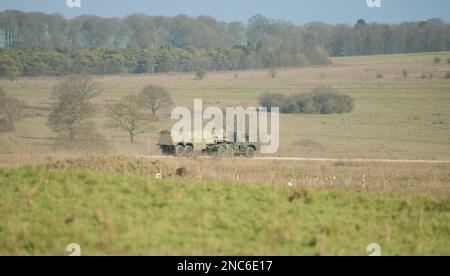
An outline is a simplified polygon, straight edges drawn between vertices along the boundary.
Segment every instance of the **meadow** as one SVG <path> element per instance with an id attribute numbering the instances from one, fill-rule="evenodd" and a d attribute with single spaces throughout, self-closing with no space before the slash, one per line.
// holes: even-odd
<path id="1" fill-rule="evenodd" d="M 164 110 L 157 117 L 151 119 L 145 133 L 138 136 L 136 144 L 130 145 L 126 133 L 109 127 L 105 108 L 125 96 L 138 93 L 145 85 L 154 84 L 162 86 L 168 90 L 173 98 L 176 106 L 193 107 L 193 98 L 202 98 L 206 106 L 257 106 L 259 96 L 267 92 L 279 92 L 287 95 L 302 92 L 308 92 L 315 86 L 331 86 L 339 92 L 354 97 L 356 107 L 352 113 L 340 115 L 281 115 L 281 147 L 277 156 L 303 157 L 356 158 L 427 159 L 445 160 L 450 158 L 450 79 L 445 77 L 450 68 L 446 60 L 450 57 L 450 52 L 435 53 L 333 58 L 333 65 L 304 68 L 291 68 L 279 69 L 276 77 L 272 79 L 267 70 L 258 70 L 223 72 L 209 72 L 204 80 L 196 80 L 194 74 L 181 74 L 177 73 L 140 75 L 97 76 L 95 80 L 102 84 L 103 92 L 95 101 L 98 110 L 95 120 L 97 126 L 107 139 L 105 152 L 109 154 L 144 155 L 154 155 L 160 153 L 155 145 L 158 131 L 171 127 L 175 121 L 170 120 L 171 109 Z M 0 154 L 53 154 L 64 151 L 54 148 L 54 135 L 46 124 L 51 102 L 52 89 L 61 77 L 38 77 L 34 78 L 21 78 L 15 82 L 0 79 L 0 84 L 7 93 L 17 96 L 26 101 L 29 106 L 26 119 L 18 123 L 16 132 L 0 134 Z M 434 63 L 435 57 L 442 58 L 439 64 Z M 406 70 L 407 76 L 402 75 Z"/>
<path id="2" fill-rule="evenodd" d="M 101 76 L 94 77 L 103 87 L 102 94 L 94 100 L 97 110 L 94 123 L 106 138 L 105 149 L 99 152 L 72 152 L 54 147 L 55 137 L 46 124 L 51 105 L 52 88 L 63 78 L 59 77 L 22 78 L 14 82 L 0 79 L 0 84 L 7 93 L 18 97 L 28 103 L 25 119 L 17 124 L 14 132 L 0 133 L 0 255 L 67 255 L 66 246 L 70 243 L 80 243 L 82 255 L 368 255 L 367 246 L 373 243 L 381 245 L 381 255 L 450 255 L 450 81 L 448 77 L 450 52 L 437 53 L 333 58 L 333 64 L 328 66 L 277 69 L 278 75 L 272 79 L 267 70 L 224 72 L 209 72 L 204 80 L 196 80 L 194 74 L 168 74 Z M 281 115 L 281 149 L 274 157 L 336 158 L 334 161 L 303 161 L 236 158 L 208 158 L 196 155 L 192 158 L 161 158 L 156 143 L 158 131 L 172 127 L 169 108 L 152 118 L 146 131 L 131 145 L 125 133 L 109 127 L 105 108 L 125 96 L 138 93 L 148 83 L 166 87 L 177 106 L 193 106 L 193 98 L 202 98 L 206 106 L 257 106 L 259 96 L 267 92 L 279 92 L 287 95 L 308 91 L 317 86 L 329 86 L 355 99 L 355 109 L 352 113 L 339 115 Z M 357 162 L 353 158 L 431 160 L 443 162 Z M 440 57 L 442 61 L 436 65 L 434 57 Z"/>
<path id="3" fill-rule="evenodd" d="M 448 255 L 450 246 L 450 202 L 448 197 L 444 198 L 409 195 L 398 196 L 380 192 L 367 192 L 360 190 L 339 190 L 252 184 L 243 185 L 233 182 L 188 180 L 181 177 L 161 180 L 131 174 L 96 172 L 84 170 L 61 170 L 42 166 L 17 169 L 0 169 L 0 255 L 67 255 L 66 246 L 71 243 L 79 243 L 82 255 L 370 255 L 366 250 L 369 244 L 376 243 L 380 245 L 382 255 Z"/>

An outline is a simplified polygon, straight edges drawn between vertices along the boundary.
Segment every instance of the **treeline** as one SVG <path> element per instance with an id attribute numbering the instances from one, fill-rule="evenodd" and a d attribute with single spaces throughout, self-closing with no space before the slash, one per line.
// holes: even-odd
<path id="1" fill-rule="evenodd" d="M 409 53 L 444 51 L 450 50 L 450 24 L 447 23 L 440 19 L 432 19 L 427 21 L 417 22 L 407 22 L 399 24 L 390 24 L 368 23 L 361 19 L 359 19 L 355 26 L 343 25 L 332 26 L 315 23 L 310 27 L 316 29 L 314 38 L 318 40 L 317 43 L 323 42 L 330 55 L 335 56 L 346 56 L 369 55 L 386 54 Z"/>
<path id="2" fill-rule="evenodd" d="M 304 49 L 294 49 L 288 53 L 281 53 L 256 47 L 243 46 L 230 49 L 183 49 L 179 48 L 163 49 L 43 49 L 28 50 L 10 49 L 0 51 L 0 77 L 7 77 L 13 80 L 19 76 L 61 75 L 84 74 L 93 74 L 97 75 L 110 74 L 135 74 L 173 72 L 191 72 L 199 69 L 212 71 L 219 70 L 232 70 L 275 67 L 280 66 L 299 66 L 325 64 L 330 62 L 326 51 L 320 47 L 315 47 Z"/>
<path id="3" fill-rule="evenodd" d="M 250 18 L 247 24 L 236 22 L 227 23 L 218 21 L 212 17 L 202 16 L 195 18 L 183 15 L 173 17 L 151 16 L 136 14 L 121 18 L 105 18 L 88 15 L 66 20 L 62 15 L 33 12 L 7 11 L 0 12 L 0 48 L 32 49 L 95 48 L 117 49 L 124 48 L 157 49 L 161 48 L 230 49 L 236 46 L 252 45 L 256 47 L 286 51 L 293 47 L 302 48 L 324 46 L 332 56 L 353 55 L 362 55 L 450 50 L 450 24 L 439 19 L 417 22 L 407 22 L 399 24 L 389 24 L 367 23 L 361 19 L 352 26 L 347 24 L 331 25 L 319 22 L 315 22 L 300 26 L 280 20 L 272 20 L 260 15 Z"/>
<path id="4" fill-rule="evenodd" d="M 33 12 L 3 11 L 0 16 L 0 76 L 14 79 L 19 76 L 82 74 L 154 73 L 175 71 L 182 72 L 192 71 L 201 68 L 205 70 L 225 70 L 298 66 L 326 64 L 330 62 L 329 56 L 340 56 L 439 51 L 450 50 L 450 24 L 438 19 L 434 19 L 422 22 L 412 22 L 395 25 L 368 23 L 361 19 L 354 26 L 346 25 L 338 25 L 334 26 L 318 22 L 298 26 L 288 22 L 272 20 L 260 15 L 252 17 L 247 24 L 236 22 L 227 23 L 218 21 L 211 17 L 200 16 L 195 18 L 183 15 L 174 17 L 152 16 L 136 14 L 121 18 L 105 18 L 94 16 L 83 16 L 72 19 L 66 19 L 60 15 Z"/>

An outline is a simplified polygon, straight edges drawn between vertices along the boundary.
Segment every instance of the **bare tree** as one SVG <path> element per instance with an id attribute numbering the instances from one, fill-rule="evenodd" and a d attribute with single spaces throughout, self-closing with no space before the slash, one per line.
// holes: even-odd
<path id="1" fill-rule="evenodd" d="M 95 111 L 94 107 L 90 100 L 99 95 L 100 91 L 99 85 L 91 80 L 91 79 L 83 77 L 71 77 L 60 83 L 54 88 L 54 97 L 56 100 L 55 106 L 49 116 L 48 123 L 49 127 L 60 136 L 61 139 L 72 141 L 78 138 L 84 138 L 79 136 L 84 136 L 85 130 L 93 128 L 89 127 L 85 127 L 89 124 L 89 119 L 94 115 Z"/>
<path id="2" fill-rule="evenodd" d="M 7 95 L 4 91 L 0 86 L 0 118 L 2 118 L 7 121 L 7 122 L 10 126 L 10 130 L 14 130 L 14 123 L 22 119 L 24 115 L 24 110 L 26 106 L 26 104 L 22 101 L 16 98 L 8 96 Z"/>
<path id="3" fill-rule="evenodd" d="M 171 97 L 169 93 L 163 88 L 159 86 L 153 85 L 149 85 L 143 88 L 142 95 L 146 106 L 149 107 L 152 112 L 154 116 L 158 110 L 166 106 L 173 104 L 172 98 Z"/>
<path id="4" fill-rule="evenodd" d="M 136 136 L 144 131 L 144 128 L 147 123 L 145 120 L 145 107 L 142 103 L 142 97 L 136 96 L 128 96 L 118 103 L 114 105 L 109 108 L 110 124 L 112 127 L 119 128 L 127 132 L 129 136 L 131 144 Z"/>

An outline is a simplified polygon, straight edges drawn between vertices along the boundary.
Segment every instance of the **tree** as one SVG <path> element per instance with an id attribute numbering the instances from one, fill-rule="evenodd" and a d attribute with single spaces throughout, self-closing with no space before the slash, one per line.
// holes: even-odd
<path id="1" fill-rule="evenodd" d="M 144 128 L 147 123 L 145 120 L 145 113 L 144 106 L 142 102 L 142 97 L 138 96 L 127 96 L 120 102 L 110 107 L 108 112 L 110 119 L 110 123 L 111 127 L 119 128 L 127 132 L 129 136 L 131 144 L 136 136 L 144 131 Z"/>
<path id="2" fill-rule="evenodd" d="M 26 104 L 22 101 L 16 98 L 7 96 L 3 89 L 3 88 L 0 87 L 0 118 L 2 118 L 8 122 L 12 131 L 14 128 L 14 123 L 15 123 L 23 118 L 24 114 L 24 110 L 26 106 Z"/>
<path id="3" fill-rule="evenodd" d="M 157 111 L 166 106 L 173 104 L 172 98 L 171 97 L 169 93 L 163 88 L 159 86 L 153 85 L 149 85 L 143 88 L 142 95 L 146 106 L 149 107 L 152 112 L 153 115 L 155 115 Z"/>
<path id="4" fill-rule="evenodd" d="M 17 80 L 17 79 L 20 74 L 20 72 L 16 69 L 11 69 L 13 70 L 9 70 L 7 74 L 8 79 L 12 82 Z"/>
<path id="5" fill-rule="evenodd" d="M 129 31 L 127 47 L 138 48 L 150 48 L 154 40 L 153 35 L 151 31 L 151 18 L 142 14 L 134 14 L 126 17 L 123 21 Z"/>
<path id="6" fill-rule="evenodd" d="M 126 39 L 127 36 L 130 31 L 125 23 L 124 24 L 120 18 L 113 18 L 109 20 L 110 30 L 111 28 L 112 45 L 114 49 L 116 49 L 120 48 L 125 45 Z"/>
<path id="7" fill-rule="evenodd" d="M 108 45 L 108 41 L 111 37 L 111 32 L 110 25 L 107 19 L 101 18 L 96 16 L 84 15 L 74 19 L 75 22 L 79 22 L 79 27 L 78 31 L 81 36 L 84 47 L 88 48 L 107 47 Z"/>
<path id="8" fill-rule="evenodd" d="M 7 77 L 11 80 L 15 80 L 15 79 L 20 73 L 19 69 L 14 60 L 10 57 L 11 56 L 6 54 L 0 53 L 0 78 Z"/>
<path id="9" fill-rule="evenodd" d="M 65 140 L 72 141 L 83 138 L 83 137 L 89 129 L 93 130 L 89 121 L 95 112 L 91 99 L 99 95 L 100 91 L 99 85 L 88 78 L 84 77 L 71 77 L 59 83 L 54 89 L 54 96 L 56 102 L 52 111 L 49 116 L 48 123 L 49 127 L 56 133 L 57 133 L 60 139 Z"/>

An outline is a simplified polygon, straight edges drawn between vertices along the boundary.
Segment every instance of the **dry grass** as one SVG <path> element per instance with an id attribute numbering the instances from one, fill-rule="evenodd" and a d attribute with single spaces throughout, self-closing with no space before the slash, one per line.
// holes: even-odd
<path id="1" fill-rule="evenodd" d="M 97 126 L 106 138 L 109 147 L 108 154 L 129 154 L 142 155 L 159 153 L 155 143 L 157 131 L 171 127 L 174 122 L 169 117 L 170 110 L 166 110 L 154 121 L 144 134 L 137 137 L 136 144 L 130 146 L 126 133 L 107 127 L 106 106 L 127 95 L 139 92 L 145 85 L 154 84 L 167 88 L 178 106 L 193 106 L 193 98 L 203 98 L 205 106 L 240 106 L 257 105 L 258 96 L 268 91 L 289 94 L 305 92 L 318 85 L 334 87 L 338 92 L 352 96 L 355 100 L 356 108 L 351 114 L 327 116 L 281 115 L 281 147 L 278 155 L 284 156 L 357 158 L 450 159 L 450 80 L 445 76 L 449 66 L 444 63 L 434 64 L 434 57 L 439 56 L 444 60 L 450 57 L 450 52 L 441 53 L 333 58 L 333 65 L 307 68 L 293 68 L 277 69 L 278 74 L 275 80 L 269 77 L 266 70 L 259 70 L 209 73 L 204 80 L 198 81 L 192 73 L 184 74 L 178 73 L 147 75 L 100 76 L 95 78 L 104 86 L 104 92 L 95 101 L 98 106 L 96 121 Z M 26 101 L 30 107 L 27 111 L 28 117 L 17 125 L 17 133 L 0 134 L 0 154 L 40 154 L 47 155 L 55 153 L 51 132 L 46 125 L 52 87 L 62 78 L 54 77 L 40 78 L 22 78 L 15 82 L 0 79 L 0 84 L 8 92 Z M 433 73 L 434 78 L 420 79 L 422 72 Z M 375 76 L 377 72 L 383 72 L 384 78 L 378 80 Z M 400 72 L 408 69 L 408 78 L 404 78 Z M 307 145 L 301 141 L 314 141 L 313 145 Z"/>
<path id="2" fill-rule="evenodd" d="M 183 170 L 182 179 L 200 181 L 227 182 L 239 184 L 265 184 L 279 186 L 287 186 L 290 180 L 300 188 L 321 188 L 343 190 L 359 190 L 371 192 L 382 192 L 396 194 L 410 194 L 450 197 L 450 164 L 408 164 L 341 162 L 295 161 L 273 161 L 238 158 L 213 159 L 198 157 L 192 159 L 178 158 L 161 159 L 126 157 L 128 156 L 88 156 L 73 158 L 59 156 L 59 159 L 41 156 L 34 157 L 10 156 L 9 160 L 16 160 L 17 164 L 23 165 L 32 160 L 31 164 L 40 165 L 45 165 L 49 168 L 61 170 L 90 170 L 104 172 L 111 172 L 155 178 L 157 172 L 161 173 L 163 179 L 180 179 L 179 170 Z"/>
<path id="3" fill-rule="evenodd" d="M 293 179 L 297 186 L 306 188 L 311 187 L 337 189 L 357 189 L 398 194 L 416 194 L 450 197 L 450 164 L 411 164 L 353 163 L 331 162 L 272 161 L 244 159 L 208 159 L 198 158 L 193 160 L 189 159 L 172 159 L 159 161 L 162 169 L 163 177 L 171 177 L 176 169 L 182 167 L 186 169 L 186 178 L 196 180 L 220 181 L 240 183 L 266 184 L 287 186 L 289 181 Z"/>

